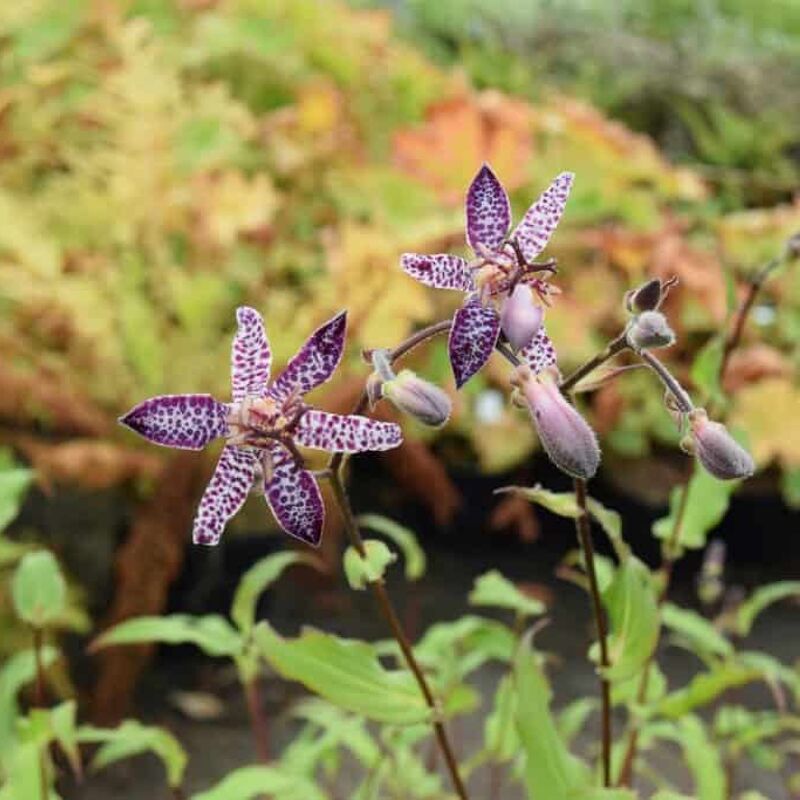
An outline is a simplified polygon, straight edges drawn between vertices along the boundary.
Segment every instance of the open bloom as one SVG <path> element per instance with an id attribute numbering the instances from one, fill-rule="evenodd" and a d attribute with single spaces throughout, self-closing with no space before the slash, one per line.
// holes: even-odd
<path id="1" fill-rule="evenodd" d="M 443 254 L 427 255 L 405 253 L 400 261 L 406 273 L 428 286 L 461 291 L 466 294 L 464 305 L 455 313 L 449 339 L 449 355 L 456 382 L 459 388 L 485 364 L 495 347 L 501 328 L 511 345 L 520 352 L 535 373 L 555 363 L 555 353 L 542 325 L 542 308 L 555 291 L 546 279 L 553 268 L 553 262 L 538 263 L 534 260 L 546 246 L 562 215 L 573 180 L 573 173 L 561 173 L 530 208 L 512 233 L 508 234 L 511 218 L 507 193 L 490 167 L 484 164 L 471 183 L 466 197 L 466 238 L 476 257 L 470 262 L 456 255 Z"/>
<path id="2" fill-rule="evenodd" d="M 208 545 L 217 544 L 228 520 L 239 510 L 257 479 L 277 521 L 289 535 L 316 546 L 320 541 L 324 517 L 324 507 L 316 478 L 304 465 L 298 446 L 348 453 L 396 448 L 402 441 L 401 430 L 396 424 L 371 420 L 362 416 L 333 414 L 308 407 L 303 400 L 304 395 L 330 378 L 341 358 L 345 342 L 346 312 L 340 313 L 317 329 L 274 380 L 270 380 L 271 350 L 260 314 L 252 308 L 242 307 L 237 310 L 238 329 L 233 342 L 231 363 L 232 403 L 221 402 L 207 394 L 171 395 L 147 399 L 120 418 L 120 422 L 156 444 L 177 448 L 199 450 L 220 436 L 227 440 L 214 473 L 204 493 L 194 523 L 193 542 Z"/>

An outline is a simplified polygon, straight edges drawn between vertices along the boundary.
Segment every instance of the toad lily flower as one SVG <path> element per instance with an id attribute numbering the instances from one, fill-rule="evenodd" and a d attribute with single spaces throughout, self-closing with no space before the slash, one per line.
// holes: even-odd
<path id="1" fill-rule="evenodd" d="M 216 545 L 228 520 L 239 510 L 257 479 L 276 519 L 286 533 L 316 547 L 320 542 L 324 517 L 324 507 L 316 478 L 304 465 L 298 446 L 345 453 L 391 449 L 401 444 L 401 428 L 396 424 L 371 420 L 362 416 L 334 414 L 307 407 L 302 396 L 329 379 L 340 361 L 345 343 L 346 311 L 319 327 L 275 379 L 270 381 L 271 350 L 260 314 L 252 308 L 242 307 L 237 310 L 238 329 L 232 345 L 232 403 L 223 403 L 206 394 L 160 396 L 145 400 L 121 418 L 120 422 L 154 443 L 168 447 L 199 450 L 220 436 L 227 440 L 214 473 L 204 493 L 194 522 L 193 541 L 199 544 Z"/>
<path id="2" fill-rule="evenodd" d="M 426 255 L 405 253 L 400 261 L 405 272 L 427 286 L 466 292 L 465 304 L 455 313 L 448 343 L 450 362 L 459 388 L 485 364 L 495 347 L 501 328 L 512 347 L 520 352 L 535 374 L 555 363 L 555 351 L 542 325 L 543 305 L 549 305 L 549 296 L 557 291 L 546 282 L 547 275 L 554 270 L 554 261 L 538 263 L 534 260 L 546 246 L 562 215 L 573 180 L 573 173 L 561 173 L 529 209 L 513 232 L 508 235 L 511 220 L 509 199 L 501 183 L 488 165 L 484 165 L 470 184 L 466 199 L 466 238 L 476 257 L 471 263 L 457 256 L 446 254 Z"/>

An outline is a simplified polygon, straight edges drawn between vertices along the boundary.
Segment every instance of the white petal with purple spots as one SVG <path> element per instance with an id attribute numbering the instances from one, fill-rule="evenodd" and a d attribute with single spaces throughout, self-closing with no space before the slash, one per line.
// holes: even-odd
<path id="1" fill-rule="evenodd" d="M 302 396 L 329 379 L 341 360 L 345 342 L 346 318 L 345 310 L 317 329 L 290 361 L 269 389 L 267 394 L 279 400 L 284 400 L 297 390 Z"/>
<path id="2" fill-rule="evenodd" d="M 528 262 L 533 261 L 545 247 L 562 216 L 573 183 L 574 173 L 566 172 L 559 175 L 528 210 L 510 238 L 516 238 L 523 255 Z"/>
<path id="3" fill-rule="evenodd" d="M 394 448 L 402 444 L 402 430 L 397 424 L 369 419 L 358 415 L 341 415 L 310 409 L 303 414 L 294 435 L 295 442 L 303 446 L 334 452 L 353 453 L 367 451 L 381 451 Z"/>
<path id="4" fill-rule="evenodd" d="M 269 480 L 265 483 L 265 497 L 277 521 L 283 530 L 291 536 L 314 546 L 318 545 L 321 539 L 324 519 L 324 507 L 321 494 L 315 478 L 310 472 L 299 465 L 288 451 L 276 447 L 273 451 L 272 473 Z"/>
<path id="5" fill-rule="evenodd" d="M 200 450 L 212 440 L 226 434 L 228 407 L 208 394 L 159 395 L 144 401 L 136 406 L 118 421 L 152 442 L 164 446 L 183 449 Z"/>
<path id="6" fill-rule="evenodd" d="M 471 291 L 475 288 L 471 273 L 468 267 L 466 260 L 455 255 L 443 254 L 426 255 L 411 253 L 406 253 L 401 256 L 401 266 L 407 274 L 424 284 L 433 288 L 466 291 Z"/>
<path id="7" fill-rule="evenodd" d="M 195 544 L 216 545 L 219 541 L 229 519 L 238 512 L 246 499 L 252 486 L 258 463 L 258 453 L 254 450 L 227 445 L 223 450 L 213 475 L 202 497 L 194 523 L 193 540 Z"/>
<path id="8" fill-rule="evenodd" d="M 529 345 L 520 351 L 519 355 L 523 361 L 527 362 L 530 367 L 533 374 L 536 375 L 546 368 L 555 365 L 557 361 L 555 349 L 543 326 L 538 331 Z"/>
<path id="9" fill-rule="evenodd" d="M 458 389 L 487 362 L 496 344 L 500 328 L 500 318 L 493 306 L 483 306 L 477 298 L 472 298 L 456 312 L 450 332 L 448 346 L 450 360 Z"/>
<path id="10" fill-rule="evenodd" d="M 233 341 L 231 356 L 231 372 L 232 396 L 234 401 L 240 401 L 246 396 L 261 397 L 265 394 L 271 366 L 271 350 L 266 334 L 262 317 L 255 309 L 247 307 L 239 307 L 236 312 L 238 328 Z"/>
<path id="11" fill-rule="evenodd" d="M 479 244 L 493 251 L 499 250 L 510 226 L 510 206 L 508 197 L 501 183 L 489 166 L 484 164 L 473 180 L 468 190 L 466 201 L 466 227 L 468 244 L 477 252 Z"/>

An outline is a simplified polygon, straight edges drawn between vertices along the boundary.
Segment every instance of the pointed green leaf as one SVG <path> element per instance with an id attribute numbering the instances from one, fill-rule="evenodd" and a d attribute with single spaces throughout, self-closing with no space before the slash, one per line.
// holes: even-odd
<path id="1" fill-rule="evenodd" d="M 363 642 L 343 639 L 318 631 L 306 630 L 296 639 L 287 639 L 280 636 L 265 622 L 261 622 L 254 630 L 254 636 L 262 654 L 275 670 L 285 678 L 298 681 L 317 694 L 342 708 L 381 722 L 400 724 L 412 724 L 429 718 L 430 712 L 412 674 L 405 670 L 388 670 L 380 664 L 373 647 Z"/>
<path id="2" fill-rule="evenodd" d="M 194 645 L 210 656 L 236 656 L 241 652 L 243 645 L 242 635 L 220 615 L 209 615 L 198 617 L 182 614 L 175 614 L 162 617 L 148 616 L 139 617 L 123 622 L 100 635 L 91 645 L 92 650 L 115 645 L 151 643 L 178 644 L 190 644 Z"/>
<path id="3" fill-rule="evenodd" d="M 511 675 L 504 675 L 498 685 L 495 695 L 491 713 L 487 716 L 484 726 L 484 746 L 494 760 L 502 762 L 510 761 L 516 757 L 520 749 L 520 743 L 515 722 L 517 711 L 517 702 L 516 691 Z"/>
<path id="4" fill-rule="evenodd" d="M 266 795 L 284 800 L 326 800 L 326 795 L 312 782 L 301 775 L 290 773 L 277 766 L 252 766 L 237 769 L 230 773 L 212 788 L 192 795 L 192 800 L 248 800 Z"/>
<path id="5" fill-rule="evenodd" d="M 368 584 L 382 580 L 388 566 L 396 560 L 396 556 L 383 542 L 376 540 L 364 540 L 365 553 L 363 557 L 352 545 L 345 550 L 343 566 L 350 587 L 357 590 L 365 589 Z"/>
<path id="6" fill-rule="evenodd" d="M 405 560 L 405 573 L 407 580 L 416 581 L 424 575 L 426 568 L 426 558 L 425 553 L 419 544 L 416 536 L 411 530 L 386 517 L 375 514 L 364 514 L 356 518 L 359 526 L 369 528 L 390 538 L 402 552 Z"/>
<path id="7" fill-rule="evenodd" d="M 32 470 L 20 467 L 16 467 L 7 450 L 0 450 L 0 531 L 4 530 L 17 515 L 23 498 L 33 479 L 34 474 Z"/>
<path id="8" fill-rule="evenodd" d="M 758 680 L 762 677 L 761 670 L 731 662 L 727 662 L 707 672 L 696 675 L 687 686 L 667 695 L 655 705 L 654 711 L 666 717 L 677 719 L 696 708 L 706 705 L 714 700 L 727 690 Z"/>
<path id="9" fill-rule="evenodd" d="M 258 561 L 246 571 L 238 583 L 231 610 L 231 618 L 242 633 L 249 633 L 255 625 L 255 616 L 258 599 L 262 592 L 279 579 L 283 572 L 292 565 L 303 563 L 322 571 L 325 567 L 320 560 L 314 556 L 300 551 L 286 551 L 270 555 Z"/>
<path id="10" fill-rule="evenodd" d="M 542 602 L 525 594 L 497 570 L 492 570 L 476 578 L 473 588 L 467 600 L 471 605 L 510 609 L 521 617 L 538 616 L 545 612 L 546 608 Z"/>
<path id="11" fill-rule="evenodd" d="M 657 593 L 650 570 L 638 559 L 630 555 L 618 568 L 611 583 L 603 594 L 603 601 L 607 608 L 610 622 L 609 653 L 610 666 L 603 671 L 612 682 L 628 679 L 637 674 L 652 655 L 658 642 L 660 623 Z"/>
<path id="12" fill-rule="evenodd" d="M 726 776 L 719 750 L 710 739 L 702 721 L 694 715 L 687 715 L 678 722 L 679 736 L 685 759 L 693 776 L 697 800 L 724 800 L 728 797 Z"/>
<path id="13" fill-rule="evenodd" d="M 661 610 L 664 625 L 686 642 L 689 649 L 703 656 L 709 654 L 724 658 L 733 655 L 734 649 L 729 640 L 710 622 L 694 611 L 676 606 L 670 603 L 665 603 Z"/>
<path id="14" fill-rule="evenodd" d="M 21 620 L 37 628 L 42 628 L 57 621 L 64 612 L 66 603 L 66 583 L 56 560 L 49 551 L 40 550 L 28 553 L 23 557 L 16 569 L 12 581 L 12 594 L 15 611 Z"/>
<path id="15" fill-rule="evenodd" d="M 749 634 L 758 615 L 771 605 L 782 600 L 790 598 L 800 598 L 800 581 L 782 581 L 758 587 L 738 609 L 736 615 L 736 633 L 743 637 Z"/>

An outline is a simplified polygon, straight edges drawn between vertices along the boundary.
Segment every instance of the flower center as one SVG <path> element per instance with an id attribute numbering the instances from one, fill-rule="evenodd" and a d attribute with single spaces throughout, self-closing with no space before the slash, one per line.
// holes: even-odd
<path id="1" fill-rule="evenodd" d="M 278 441 L 288 444 L 291 440 L 291 433 L 302 415 L 304 408 L 299 394 L 293 394 L 281 401 L 271 397 L 259 397 L 249 396 L 231 405 L 227 419 L 229 430 L 228 443 L 240 446 L 255 447 L 266 447 L 270 441 Z"/>

